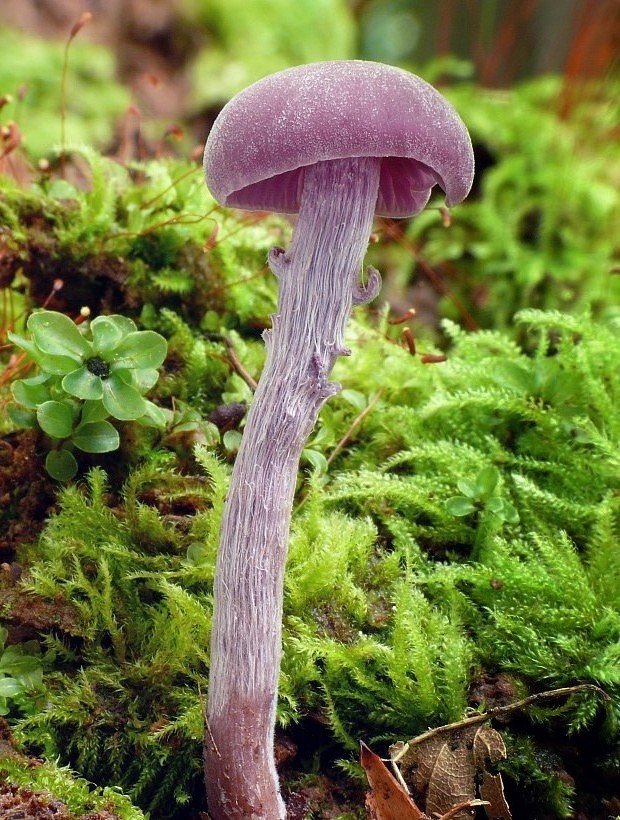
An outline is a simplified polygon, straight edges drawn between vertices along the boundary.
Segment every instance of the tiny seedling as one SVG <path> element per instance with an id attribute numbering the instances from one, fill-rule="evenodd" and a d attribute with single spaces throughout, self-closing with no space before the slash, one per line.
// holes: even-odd
<path id="1" fill-rule="evenodd" d="M 474 480 L 467 478 L 462 478 L 457 481 L 457 486 L 462 494 L 446 499 L 446 510 L 456 517 L 464 517 L 482 510 L 497 516 L 500 520 L 515 524 L 519 519 L 518 513 L 514 506 L 501 495 L 499 487 L 500 473 L 496 467 L 490 466 L 482 469 Z"/>
<path id="2" fill-rule="evenodd" d="M 42 664 L 39 655 L 39 644 L 35 641 L 30 641 L 22 645 L 17 644 L 6 646 L 8 632 L 6 628 L 0 626 L 0 716 L 8 714 L 10 707 L 9 701 L 41 687 L 42 683 Z"/>
<path id="3" fill-rule="evenodd" d="M 39 427 L 52 441 L 52 448 L 46 458 L 46 469 L 53 478 L 63 481 L 73 477 L 78 470 L 73 448 L 89 453 L 103 453 L 116 450 L 120 443 L 118 431 L 108 419 L 137 422 L 146 426 L 165 427 L 165 412 L 143 396 L 158 380 L 158 368 L 164 361 L 167 350 L 166 340 L 155 331 L 139 331 L 132 320 L 121 315 L 101 316 L 79 327 L 66 315 L 54 311 L 42 310 L 31 314 L 26 325 L 32 338 L 25 338 L 13 333 L 8 334 L 11 341 L 23 350 L 39 370 L 35 376 L 14 381 L 11 392 L 20 408 L 12 408 L 12 419 L 23 426 Z"/>

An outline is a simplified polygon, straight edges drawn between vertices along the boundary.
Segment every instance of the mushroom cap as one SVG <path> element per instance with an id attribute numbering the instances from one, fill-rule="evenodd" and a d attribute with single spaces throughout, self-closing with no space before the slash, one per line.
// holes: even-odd
<path id="1" fill-rule="evenodd" d="M 208 187 L 216 200 L 225 205 L 250 210 L 265 210 L 294 213 L 299 210 L 305 167 L 321 161 L 355 157 L 382 157 L 376 213 L 397 218 L 414 215 L 424 208 L 436 183 L 444 190 L 448 206 L 460 202 L 470 190 L 474 169 L 472 146 L 467 129 L 450 103 L 431 85 L 409 72 L 381 63 L 355 60 L 311 63 L 277 72 L 247 87 L 227 103 L 215 121 L 205 146 L 204 167 Z"/>

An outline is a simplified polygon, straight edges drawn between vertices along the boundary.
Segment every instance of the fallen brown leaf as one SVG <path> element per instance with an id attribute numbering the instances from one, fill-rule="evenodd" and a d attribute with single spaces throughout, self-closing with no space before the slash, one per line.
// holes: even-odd
<path id="1" fill-rule="evenodd" d="M 416 795 L 425 795 L 425 811 L 432 816 L 448 816 L 457 820 L 466 820 L 472 816 L 471 806 L 484 804 L 484 810 L 490 820 L 511 820 L 511 814 L 504 796 L 501 775 L 490 773 L 489 768 L 507 755 L 501 735 L 488 725 L 473 724 L 455 728 L 429 736 L 419 742 L 410 741 L 406 749 L 403 745 L 394 747 L 394 754 L 405 783 L 410 784 Z"/>
<path id="2" fill-rule="evenodd" d="M 372 752 L 368 746 L 362 742 L 360 762 L 366 773 L 370 788 L 366 798 L 366 806 L 371 820 L 430 820 L 427 815 L 422 812 L 400 784 L 387 768 L 379 756 Z"/>
<path id="3" fill-rule="evenodd" d="M 480 798 L 486 802 L 485 811 L 490 820 L 507 820 L 511 819 L 511 813 L 504 794 L 503 784 L 501 774 L 492 774 L 488 769 L 501 760 L 506 758 L 506 748 L 502 736 L 489 726 L 482 726 L 475 735 L 473 750 L 475 763 L 478 770 L 482 772 L 482 781 L 479 787 Z"/>

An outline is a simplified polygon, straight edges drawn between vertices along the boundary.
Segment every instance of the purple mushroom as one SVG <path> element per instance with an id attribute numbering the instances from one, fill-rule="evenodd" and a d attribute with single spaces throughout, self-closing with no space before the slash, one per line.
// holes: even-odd
<path id="1" fill-rule="evenodd" d="M 209 812 L 212 818 L 285 818 L 273 753 L 275 715 L 280 665 L 283 580 L 294 491 L 300 455 L 324 402 L 341 388 L 327 379 L 337 357 L 350 354 L 344 345 L 345 326 L 352 307 L 373 299 L 380 290 L 380 275 L 370 267 L 365 285 L 359 279 L 374 216 L 409 217 L 423 210 L 436 183 L 444 190 L 448 206 L 460 202 L 468 193 L 473 179 L 473 156 L 468 131 L 450 104 L 432 87 L 418 77 L 389 65 L 360 61 L 335 61 L 303 65 L 268 76 L 241 92 L 222 109 L 207 140 L 204 162 L 207 183 L 214 197 L 225 206 L 299 214 L 290 249 L 274 247 L 269 255 L 269 265 L 279 281 L 279 310 L 272 318 L 272 329 L 265 331 L 266 363 L 249 412 L 224 511 L 216 569 L 207 722 L 204 753 Z"/>

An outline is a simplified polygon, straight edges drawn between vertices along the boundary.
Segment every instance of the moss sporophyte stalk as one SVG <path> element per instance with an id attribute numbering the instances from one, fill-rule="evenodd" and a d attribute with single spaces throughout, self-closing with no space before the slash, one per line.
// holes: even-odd
<path id="1" fill-rule="evenodd" d="M 155 427 L 165 427 L 166 415 L 162 409 L 144 397 L 145 393 L 154 386 L 158 378 L 158 368 L 166 358 L 167 344 L 163 336 L 153 331 L 139 331 L 133 320 L 120 315 L 100 316 L 79 327 L 66 315 L 52 311 L 42 310 L 31 314 L 26 325 L 32 338 L 25 338 L 13 333 L 9 333 L 10 340 L 24 351 L 37 368 L 37 375 L 13 382 L 12 393 L 15 400 L 25 411 L 14 413 L 15 421 L 39 427 L 52 440 L 52 447 L 46 459 L 46 467 L 51 476 L 62 481 L 71 478 L 78 470 L 73 448 L 91 453 L 103 453 L 117 449 L 120 442 L 118 432 L 108 419 L 131 421 Z"/>

